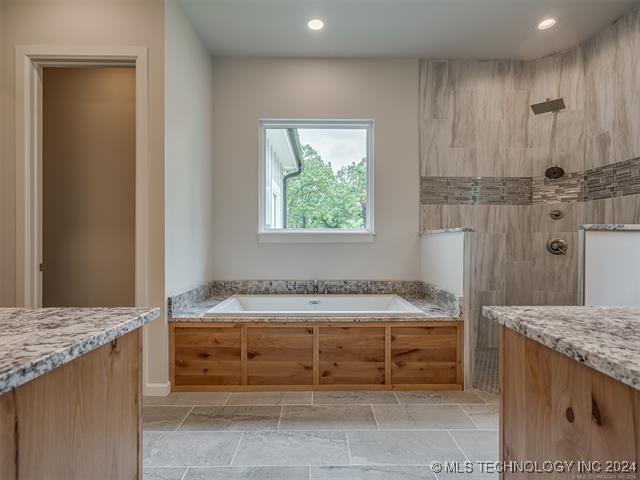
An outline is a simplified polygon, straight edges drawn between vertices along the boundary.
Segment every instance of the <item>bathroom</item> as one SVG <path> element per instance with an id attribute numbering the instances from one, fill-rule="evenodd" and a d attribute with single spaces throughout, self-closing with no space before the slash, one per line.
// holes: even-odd
<path id="1" fill-rule="evenodd" d="M 120 414 L 101 403 L 96 411 L 106 424 L 65 416 L 32 446 L 81 434 L 95 469 L 76 464 L 64 449 L 38 461 L 5 448 L 0 455 L 1 478 L 308 479 L 498 478 L 505 462 L 525 460 L 638 461 L 640 371 L 640 255 L 640 7 L 636 0 L 425 2 L 379 0 L 334 2 L 157 0 L 74 2 L 67 0 L 0 0 L 1 173 L 0 338 L 8 353 L 0 361 L 0 438 L 11 445 L 14 425 L 49 422 L 68 400 L 24 417 L 19 392 L 103 350 L 111 358 L 129 358 L 136 375 L 113 359 L 101 385 L 94 384 L 94 396 L 78 391 L 75 401 L 85 404 L 121 381 Z M 105 101 L 117 88 L 105 86 L 96 104 L 127 106 L 89 122 L 62 109 L 81 88 L 52 93 L 78 71 L 104 73 L 121 72 L 127 93 Z M 57 323 L 57 351 L 43 356 L 49 332 L 25 328 L 47 319 L 48 307 Z M 122 430 L 122 449 L 93 440 L 92 431 Z M 561 427 L 538 430 L 526 422 L 527 415 Z M 95 229 L 78 243 L 78 227 Z M 113 449 L 112 463 L 96 452 Z M 74 392 L 69 375 L 59 383 Z M 89 155 L 97 166 L 83 171 Z M 448 462 L 457 470 L 437 470 Z"/>

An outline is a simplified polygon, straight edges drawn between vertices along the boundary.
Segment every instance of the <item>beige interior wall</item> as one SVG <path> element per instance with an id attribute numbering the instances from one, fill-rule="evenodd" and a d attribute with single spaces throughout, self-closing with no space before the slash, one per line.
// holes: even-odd
<path id="1" fill-rule="evenodd" d="M 12 133 L 13 94 L 10 90 L 13 84 L 6 68 L 8 64 L 10 51 L 7 30 L 7 3 L 0 0 L 0 63 L 1 67 L 0 72 L 0 307 L 15 305 L 15 237 L 14 233 L 15 217 L 15 205 L 13 200 L 15 179 L 14 170 L 9 158 L 13 143 Z"/>
<path id="2" fill-rule="evenodd" d="M 216 247 L 212 237 L 214 227 L 213 218 L 213 134 L 212 64 L 208 51 L 204 48 L 192 26 L 183 13 L 179 3 L 172 0 L 167 0 L 165 16 L 166 28 L 165 49 L 165 110 L 166 114 L 165 129 L 165 249 L 166 291 L 168 295 L 180 293 L 209 280 L 213 277 L 213 263 L 212 252 Z"/>
<path id="3" fill-rule="evenodd" d="M 214 228 L 212 253 L 215 279 L 330 279 L 419 279 L 418 192 L 418 143 L 417 116 L 418 69 L 415 59 L 214 59 L 214 123 L 212 132 L 214 144 L 213 210 Z M 258 121 L 262 118 L 370 118 L 374 120 L 375 218 L 376 237 L 374 243 L 340 244 L 270 244 L 258 242 L 258 196 L 259 130 Z"/>
<path id="4" fill-rule="evenodd" d="M 130 306 L 135 304 L 135 119 L 135 68 L 44 68 L 43 73 L 43 135 L 42 158 L 43 186 L 43 247 L 42 303 L 44 307 L 63 306 Z"/>
<path id="5" fill-rule="evenodd" d="M 148 48 L 148 120 L 149 190 L 148 202 L 150 210 L 148 221 L 150 247 L 148 251 L 150 283 L 148 289 L 151 305 L 163 307 L 163 319 L 153 322 L 148 329 L 150 359 L 147 365 L 149 382 L 165 386 L 168 379 L 167 328 L 164 312 L 165 299 L 164 268 L 164 32 L 164 5 L 162 0 L 98 0 L 86 1 L 64 0 L 4 0 L 5 18 L 2 32 L 0 82 L 3 92 L 9 99 L 9 107 L 5 112 L 7 123 L 3 153 L 0 163 L 0 180 L 4 186 L 0 190 L 0 241 L 3 247 L 0 256 L 0 284 L 3 288 L 2 303 L 15 305 L 15 150 L 14 89 L 15 68 L 14 45 L 113 46 L 143 46 Z"/>

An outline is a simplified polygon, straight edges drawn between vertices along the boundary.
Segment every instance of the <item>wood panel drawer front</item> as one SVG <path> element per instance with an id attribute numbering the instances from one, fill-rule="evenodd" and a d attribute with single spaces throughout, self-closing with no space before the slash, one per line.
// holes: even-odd
<path id="1" fill-rule="evenodd" d="M 319 332 L 319 384 L 324 385 L 348 385 L 361 384 L 380 385 L 385 383 L 385 327 L 320 327 Z"/>
<path id="2" fill-rule="evenodd" d="M 313 327 L 247 327 L 247 385 L 311 385 L 313 380 Z"/>
<path id="3" fill-rule="evenodd" d="M 457 348 L 457 327 L 453 326 L 441 327 L 427 327 L 391 327 L 391 375 L 393 384 L 456 384 L 458 355 Z"/>
<path id="4" fill-rule="evenodd" d="M 209 327 L 187 328 L 175 327 L 175 385 L 241 385 L 241 327 Z"/>

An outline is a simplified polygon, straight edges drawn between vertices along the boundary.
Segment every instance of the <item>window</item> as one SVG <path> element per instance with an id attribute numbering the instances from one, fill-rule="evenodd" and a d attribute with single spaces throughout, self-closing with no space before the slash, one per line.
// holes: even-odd
<path id="1" fill-rule="evenodd" d="M 261 140 L 260 185 L 260 211 L 259 240 L 267 242 L 348 242 L 373 240 L 373 122 L 369 120 L 261 120 L 260 125 Z"/>

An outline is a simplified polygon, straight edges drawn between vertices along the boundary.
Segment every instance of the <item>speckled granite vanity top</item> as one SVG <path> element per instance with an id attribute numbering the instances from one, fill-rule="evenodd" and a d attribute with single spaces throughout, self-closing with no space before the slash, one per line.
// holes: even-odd
<path id="1" fill-rule="evenodd" d="M 483 307 L 483 315 L 508 328 L 634 388 L 640 391 L 640 307 L 593 307 L 550 306 L 546 307 Z"/>
<path id="2" fill-rule="evenodd" d="M 259 317 L 255 316 L 228 318 L 206 317 L 205 312 L 227 298 L 229 296 L 212 296 L 202 301 L 193 303 L 183 310 L 173 311 L 169 319 L 170 322 L 190 321 L 211 322 L 270 322 L 274 323 L 281 322 L 330 322 L 334 323 L 343 322 L 370 322 L 399 321 L 409 322 L 414 321 L 444 321 L 461 320 L 460 315 L 445 308 L 434 304 L 430 299 L 402 297 L 420 309 L 424 313 L 408 317 L 282 317 Z"/>
<path id="3" fill-rule="evenodd" d="M 77 358 L 148 323 L 159 316 L 160 312 L 159 308 L 44 308 L 36 309 L 14 308 L 0 308 L 0 395 Z"/>

